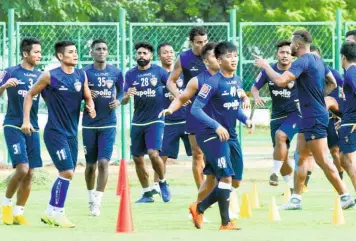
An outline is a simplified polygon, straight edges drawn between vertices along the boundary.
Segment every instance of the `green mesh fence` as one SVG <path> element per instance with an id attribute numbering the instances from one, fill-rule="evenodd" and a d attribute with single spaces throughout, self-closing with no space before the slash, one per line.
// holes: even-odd
<path id="1" fill-rule="evenodd" d="M 19 62 L 19 45 L 21 38 L 29 36 L 39 38 L 42 42 L 42 64 L 41 69 L 47 69 L 59 64 L 54 55 L 54 45 L 56 41 L 63 40 L 75 41 L 79 57 L 79 67 L 92 63 L 92 58 L 90 55 L 90 46 L 92 41 L 99 38 L 107 41 L 109 49 L 109 55 L 108 62 L 117 65 L 119 64 L 119 23 L 75 23 L 77 22 L 69 23 L 24 23 L 20 22 L 16 24 L 17 39 L 16 43 L 17 47 L 17 62 Z"/>
<path id="2" fill-rule="evenodd" d="M 6 24 L 4 22 L 0 22 L 0 70 L 4 69 L 6 67 L 6 63 L 7 63 L 5 54 L 6 36 Z"/>
<path id="3" fill-rule="evenodd" d="M 209 41 L 217 42 L 229 39 L 229 23 L 201 23 L 203 24 L 195 23 L 130 23 L 129 36 L 130 46 L 126 49 L 128 49 L 130 58 L 130 67 L 132 67 L 134 60 L 134 44 L 141 41 L 146 41 L 151 43 L 156 49 L 159 44 L 165 42 L 170 43 L 177 54 L 182 51 L 189 49 L 189 37 L 188 37 L 190 29 L 194 26 L 204 26 L 207 30 Z M 157 61 L 157 56 L 155 56 L 154 60 Z"/>
<path id="4" fill-rule="evenodd" d="M 304 29 L 310 32 L 313 39 L 313 43 L 321 49 L 324 60 L 328 65 L 333 66 L 335 57 L 335 47 L 334 36 L 335 30 L 334 23 L 330 22 L 315 22 L 311 23 L 241 23 L 239 31 L 240 41 L 240 45 L 242 45 L 242 54 L 240 58 L 241 65 L 240 70 L 240 74 L 243 78 L 244 90 L 250 90 L 251 87 L 260 70 L 254 66 L 254 59 L 252 54 L 260 55 L 267 59 L 272 63 L 276 61 L 275 54 L 276 50 L 275 45 L 279 40 L 290 39 L 294 31 L 298 29 Z M 269 97 L 268 88 L 265 88 L 260 91 L 260 95 L 263 97 Z"/>

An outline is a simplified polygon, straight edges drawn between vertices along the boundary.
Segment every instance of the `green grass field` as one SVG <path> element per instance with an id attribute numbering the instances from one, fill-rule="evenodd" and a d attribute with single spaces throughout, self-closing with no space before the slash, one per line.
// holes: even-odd
<path id="1" fill-rule="evenodd" d="M 84 179 L 84 168 L 79 166 L 74 180 L 71 184 L 66 205 L 67 216 L 78 226 L 73 229 L 65 229 L 55 228 L 42 224 L 39 218 L 48 203 L 50 186 L 57 175 L 53 167 L 44 168 L 44 172 L 49 172 L 49 181 L 40 181 L 34 187 L 26 209 L 26 214 L 32 226 L 6 226 L 0 223 L 0 241 L 56 241 L 123 240 L 139 241 L 174 240 L 241 240 L 245 241 L 310 240 L 336 240 L 343 238 L 354 240 L 356 225 L 356 210 L 349 210 L 344 212 L 346 224 L 341 226 L 335 226 L 331 224 L 333 203 L 336 197 L 331 186 L 327 182 L 321 171 L 317 168 L 311 179 L 309 192 L 303 196 L 304 206 L 303 211 L 279 211 L 282 219 L 279 223 L 268 221 L 268 204 L 272 196 L 276 197 L 277 204 L 281 204 L 283 200 L 282 194 L 284 185 L 274 188 L 268 185 L 269 168 L 259 168 L 262 162 L 266 162 L 266 166 L 271 165 L 271 161 L 263 160 L 258 161 L 250 159 L 245 161 L 246 167 L 244 174 L 245 181 L 239 191 L 239 198 L 242 193 L 251 191 L 253 181 L 257 184 L 262 208 L 253 210 L 253 217 L 249 219 L 238 219 L 238 225 L 243 229 L 239 231 L 218 231 L 220 224 L 219 214 L 217 205 L 207 210 L 206 217 L 213 223 L 207 223 L 202 230 L 196 230 L 188 219 L 188 205 L 194 201 L 197 193 L 191 173 L 190 161 L 175 163 L 168 166 L 167 178 L 172 189 L 173 197 L 171 203 L 164 203 L 158 196 L 153 204 L 133 204 L 141 196 L 141 190 L 132 165 L 129 166 L 129 175 L 131 190 L 131 200 L 135 232 L 131 234 L 115 234 L 119 198 L 115 196 L 118 168 L 117 166 L 112 166 L 107 190 L 104 197 L 102 207 L 102 215 L 98 217 L 90 217 L 88 213 L 87 196 Z M 12 170 L 1 170 L 0 175 L 0 181 L 10 174 Z M 3 185 L 0 189 L 0 197 L 4 195 Z M 349 180 L 347 179 L 348 188 L 353 193 Z"/>

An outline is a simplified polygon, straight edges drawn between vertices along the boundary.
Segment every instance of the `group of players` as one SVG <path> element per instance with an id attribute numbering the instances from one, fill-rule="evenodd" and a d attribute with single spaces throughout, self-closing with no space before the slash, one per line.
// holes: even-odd
<path id="1" fill-rule="evenodd" d="M 183 140 L 187 154 L 193 156 L 192 169 L 198 192 L 197 200 L 189 208 L 195 226 L 200 229 L 204 223 L 203 212 L 218 201 L 222 223 L 220 230 L 238 230 L 237 225 L 231 219 L 229 212 L 230 193 L 241 184 L 243 169 L 243 157 L 236 131 L 236 119 L 245 124 L 253 133 L 254 125 L 241 109 L 250 107 L 250 101 L 243 89 L 241 79 L 235 74 L 238 63 L 237 47 L 229 42 L 211 43 L 204 27 L 193 27 L 188 35 L 192 48 L 181 53 L 174 64 L 174 50 L 169 43 L 161 43 L 156 50 L 162 66 L 153 64 L 154 47 L 145 41 L 135 44 L 137 66 L 127 71 L 124 79 L 120 69 L 107 64 L 108 46 L 104 40 L 94 40 L 90 49 L 95 63 L 82 69 L 76 69 L 78 56 L 75 45 L 72 41 L 60 41 L 55 44 L 55 53 L 62 66 L 41 74 L 35 67 L 41 63 L 41 42 L 33 38 L 26 38 L 21 41 L 20 51 L 23 59 L 22 63 L 5 70 L 1 80 L 0 95 L 7 89 L 8 107 L 4 123 L 4 134 L 15 172 L 10 178 L 2 204 L 2 221 L 6 224 L 27 224 L 24 214 L 24 207 L 29 196 L 33 169 L 42 166 L 37 112 L 40 94 L 48 106 L 48 119 L 44 132 L 44 141 L 52 160 L 59 172 L 59 176 L 53 184 L 50 201 L 41 219 L 46 224 L 62 227 L 75 227 L 65 215 L 64 206 L 70 182 L 73 177 L 78 155 L 78 126 L 82 99 L 86 100 L 83 115 L 83 140 L 86 163 L 85 178 L 88 190 L 90 215 L 100 216 L 100 207 L 108 176 L 108 164 L 111 158 L 116 132 L 116 118 L 115 109 L 121 104 L 126 104 L 134 98 L 134 113 L 131 126 L 131 151 L 134 161 L 137 175 L 143 189 L 143 195 L 136 203 L 154 203 L 153 195 L 160 194 L 164 202 L 169 202 L 171 198 L 170 188 L 165 179 L 167 158 L 177 158 L 179 150 L 179 139 Z M 278 171 L 294 191 L 291 199 L 283 209 L 301 209 L 301 195 L 308 169 L 309 157 L 311 153 L 339 194 L 344 210 L 356 204 L 341 181 L 334 165 L 327 160 L 325 149 L 329 118 L 324 99 L 324 93 L 329 94 L 336 86 L 335 79 L 319 56 L 310 53 L 311 35 L 306 31 L 295 31 L 291 41 L 281 41 L 277 47 L 278 63 L 271 66 L 263 58 L 256 56 L 255 66 L 263 69 L 252 89 L 256 104 L 262 105 L 263 101 L 258 94 L 258 89 L 268 82 L 272 99 L 271 133 L 274 147 L 274 166 L 270 181 L 270 185 L 278 185 Z M 356 188 L 356 168 L 351 158 L 356 148 L 356 138 L 353 133 L 356 111 L 354 102 L 356 87 L 356 44 L 350 41 L 342 46 L 341 53 L 345 71 L 344 92 L 345 98 L 343 112 L 331 98 L 327 107 L 335 114 L 343 113 L 339 131 L 341 162 Z M 288 162 L 289 143 L 298 131 L 296 182 L 294 187 L 292 174 L 294 166 Z M 144 158 L 147 153 L 155 172 L 153 188 L 150 186 L 149 177 Z M 12 208 L 12 198 L 17 191 L 16 207 Z M 347 38 L 356 40 L 356 33 L 352 32 Z M 95 189 L 96 168 L 98 172 L 97 184 Z M 299 58 L 292 63 L 292 55 Z"/>

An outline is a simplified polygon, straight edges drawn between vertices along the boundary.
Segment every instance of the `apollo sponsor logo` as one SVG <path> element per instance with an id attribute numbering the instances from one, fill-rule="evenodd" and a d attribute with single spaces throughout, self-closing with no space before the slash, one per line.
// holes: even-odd
<path id="1" fill-rule="evenodd" d="M 223 107 L 227 109 L 228 110 L 230 110 L 230 108 L 233 108 L 233 110 L 237 110 L 239 105 L 239 104 L 238 100 L 234 100 L 233 102 L 227 102 L 223 104 Z"/>
<path id="2" fill-rule="evenodd" d="M 27 95 L 28 91 L 26 90 L 18 90 L 18 95 L 22 96 L 23 98 Z M 33 100 L 37 100 L 37 99 L 39 95 L 40 94 L 38 94 L 34 96 L 33 99 Z"/>
<path id="3" fill-rule="evenodd" d="M 272 94 L 277 97 L 278 96 L 280 96 L 284 98 L 290 98 L 291 96 L 291 92 L 285 89 L 281 90 L 272 90 Z"/>
<path id="4" fill-rule="evenodd" d="M 104 98 L 111 98 L 112 96 L 112 91 L 111 91 L 107 89 L 103 89 L 105 90 L 97 91 L 95 92 L 100 96 Z"/>
<path id="5" fill-rule="evenodd" d="M 136 96 L 140 97 L 144 96 L 149 97 L 156 97 L 156 91 L 153 89 L 150 88 L 144 91 L 138 91 L 136 92 Z"/>

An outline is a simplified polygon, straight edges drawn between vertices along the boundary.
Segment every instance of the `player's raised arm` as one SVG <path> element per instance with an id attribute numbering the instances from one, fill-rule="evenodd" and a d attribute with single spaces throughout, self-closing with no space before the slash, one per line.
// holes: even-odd
<path id="1" fill-rule="evenodd" d="M 168 89 L 174 96 L 174 97 L 179 98 L 177 97 L 181 94 L 180 93 L 176 85 L 176 83 L 183 71 L 181 64 L 180 57 L 179 55 L 175 63 L 173 70 L 170 74 L 166 85 Z"/>
<path id="2" fill-rule="evenodd" d="M 90 89 L 88 85 L 88 79 L 86 73 L 85 75 L 84 89 L 84 93 L 85 106 L 88 113 L 91 118 L 95 118 L 96 117 L 96 113 L 95 108 L 94 101 L 93 101 Z"/>
<path id="3" fill-rule="evenodd" d="M 174 98 L 174 99 L 168 108 L 162 111 L 159 115 L 159 117 L 169 115 L 173 113 L 178 110 L 194 96 L 198 89 L 198 79 L 195 77 L 189 81 L 187 86 L 183 92 L 177 97 L 179 98 Z"/>
<path id="4" fill-rule="evenodd" d="M 282 74 L 277 73 L 270 65 L 267 61 L 260 56 L 254 55 L 252 55 L 256 58 L 255 61 L 255 66 L 260 67 L 258 68 L 264 69 L 269 78 L 277 85 L 280 87 L 286 87 L 290 82 L 295 80 L 297 78 L 296 77 L 292 72 L 288 71 L 286 71 Z M 298 61 L 297 59 L 296 63 Z"/>
<path id="5" fill-rule="evenodd" d="M 44 72 L 39 78 L 38 80 L 30 90 L 29 90 L 24 99 L 23 112 L 24 112 L 23 117 L 23 123 L 21 128 L 22 132 L 28 135 L 32 135 L 30 134 L 36 130 L 33 127 L 30 122 L 30 112 L 32 107 L 33 101 L 33 97 L 37 95 L 43 91 L 50 83 L 50 73 L 48 72 Z"/>

